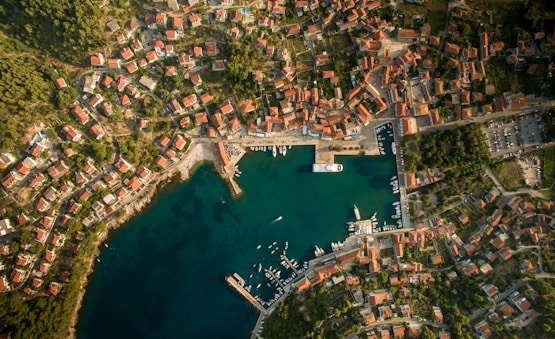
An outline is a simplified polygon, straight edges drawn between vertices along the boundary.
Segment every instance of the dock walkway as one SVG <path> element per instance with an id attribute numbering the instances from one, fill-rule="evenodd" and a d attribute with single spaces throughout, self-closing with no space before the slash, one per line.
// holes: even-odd
<path id="1" fill-rule="evenodd" d="M 234 277 L 230 275 L 225 278 L 226 282 L 245 298 L 255 307 L 263 314 L 266 314 L 267 312 L 266 308 L 247 291 L 242 287 Z"/>

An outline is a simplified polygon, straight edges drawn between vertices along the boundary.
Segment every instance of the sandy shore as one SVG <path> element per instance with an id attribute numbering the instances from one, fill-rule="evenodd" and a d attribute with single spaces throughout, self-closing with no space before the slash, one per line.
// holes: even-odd
<path id="1" fill-rule="evenodd" d="M 211 162 L 215 165 L 219 162 L 215 153 L 214 152 L 214 144 L 210 143 L 205 144 L 194 144 L 177 166 L 176 168 L 180 175 L 181 180 L 187 180 L 190 178 L 191 172 L 197 165 L 205 161 Z"/>

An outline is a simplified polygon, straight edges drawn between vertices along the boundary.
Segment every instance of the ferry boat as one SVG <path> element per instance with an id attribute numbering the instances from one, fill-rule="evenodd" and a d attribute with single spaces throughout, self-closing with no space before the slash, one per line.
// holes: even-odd
<path id="1" fill-rule="evenodd" d="M 321 164 L 323 163 L 317 163 L 313 164 L 313 172 L 316 173 L 329 173 L 342 172 L 343 170 L 343 165 L 341 164 Z"/>
<path id="2" fill-rule="evenodd" d="M 357 221 L 361 220 L 361 218 L 359 210 L 356 204 L 354 204 L 354 211 L 355 217 Z"/>

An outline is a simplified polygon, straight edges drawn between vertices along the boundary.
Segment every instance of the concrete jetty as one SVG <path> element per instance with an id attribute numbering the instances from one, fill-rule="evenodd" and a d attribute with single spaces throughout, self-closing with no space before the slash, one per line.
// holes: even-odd
<path id="1" fill-rule="evenodd" d="M 285 286 L 280 280 L 271 270 L 267 269 L 265 269 L 265 272 L 269 274 L 285 291 Z"/>
<path id="2" fill-rule="evenodd" d="M 283 255 L 280 255 L 280 258 L 285 261 L 288 265 L 293 271 L 297 276 L 299 274 L 298 270 L 294 267 L 292 263 L 289 259 L 285 254 L 281 254 Z"/>
<path id="3" fill-rule="evenodd" d="M 263 314 L 266 314 L 267 311 L 266 308 L 247 291 L 246 291 L 234 277 L 230 275 L 225 278 L 226 282 L 232 287 L 255 307 Z"/>

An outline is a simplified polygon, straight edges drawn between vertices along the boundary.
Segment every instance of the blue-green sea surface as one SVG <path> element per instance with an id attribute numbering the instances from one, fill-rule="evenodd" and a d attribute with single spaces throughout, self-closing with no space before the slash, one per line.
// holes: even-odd
<path id="1" fill-rule="evenodd" d="M 237 271 L 252 287 L 252 293 L 266 300 L 273 296 L 275 290 L 257 266 L 280 268 L 284 277 L 289 272 L 279 265 L 279 255 L 288 243 L 287 255 L 301 262 L 314 258 L 314 244 L 330 251 L 330 242 L 344 239 L 347 235 L 346 222 L 354 219 L 353 204 L 357 204 L 363 219 L 376 212 L 381 225 L 385 219 L 390 224 L 390 216 L 395 213 L 392 204 L 399 197 L 391 192 L 390 179 L 396 173 L 394 159 L 390 152 L 383 156 L 337 156 L 335 161 L 344 165 L 343 173 L 311 173 L 315 148 L 307 146 L 289 149 L 286 156 L 272 157 L 269 152 L 250 152 L 238 163 L 243 175 L 236 179 L 245 192 L 238 200 L 231 199 L 227 187 L 209 165 L 199 166 L 189 182 L 172 184 L 165 188 L 145 211 L 111 234 L 107 248 L 101 247 L 100 261 L 91 277 L 78 324 L 78 338 L 247 338 L 256 320 L 255 309 L 225 283 L 225 276 Z M 273 222 L 280 215 L 281 221 Z"/>

